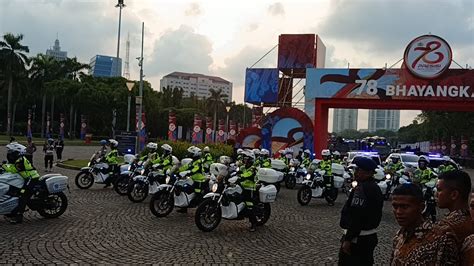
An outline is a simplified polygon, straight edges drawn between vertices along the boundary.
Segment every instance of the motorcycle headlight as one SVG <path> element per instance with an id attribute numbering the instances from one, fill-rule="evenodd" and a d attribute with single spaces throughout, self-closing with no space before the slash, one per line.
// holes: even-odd
<path id="1" fill-rule="evenodd" d="M 89 161 L 87 165 L 89 168 L 91 164 Z"/>
<path id="2" fill-rule="evenodd" d="M 311 178 L 311 174 L 307 174 L 305 177 L 305 179 L 309 180 Z"/>
<path id="3" fill-rule="evenodd" d="M 170 182 L 170 177 L 168 177 L 170 176 L 166 177 L 165 182 L 167 184 L 171 183 Z"/>
<path id="4" fill-rule="evenodd" d="M 295 169 L 296 168 L 292 167 L 291 166 L 290 171 L 294 172 L 292 171 L 295 171 Z"/>
<path id="5" fill-rule="evenodd" d="M 389 179 L 391 179 L 391 175 L 389 174 L 387 174 L 386 177 L 387 181 Z"/>
<path id="6" fill-rule="evenodd" d="M 127 171 L 130 171 L 131 170 L 131 166 L 130 165 L 127 167 Z"/>
<path id="7" fill-rule="evenodd" d="M 358 184 L 357 181 L 353 181 L 351 184 L 354 189 L 357 185 Z"/>
<path id="8" fill-rule="evenodd" d="M 145 171 L 145 169 L 141 169 L 140 171 L 140 175 L 144 175 Z"/>
<path id="9" fill-rule="evenodd" d="M 218 188 L 218 184 L 213 184 L 211 191 L 214 192 L 216 192 Z"/>

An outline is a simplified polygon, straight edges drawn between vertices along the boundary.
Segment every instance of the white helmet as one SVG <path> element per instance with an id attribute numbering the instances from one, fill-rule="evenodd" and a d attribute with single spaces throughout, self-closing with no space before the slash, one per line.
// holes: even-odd
<path id="1" fill-rule="evenodd" d="M 425 155 L 421 155 L 418 160 L 418 162 L 419 162 L 423 161 L 427 163 L 425 164 L 429 164 L 430 163 L 430 159 L 426 156 Z"/>
<path id="2" fill-rule="evenodd" d="M 189 154 L 193 157 L 197 157 L 201 156 L 201 149 L 195 146 L 192 146 L 187 149 L 187 150 Z"/>
<path id="3" fill-rule="evenodd" d="M 219 163 L 212 163 L 210 166 L 210 171 L 213 175 L 218 176 L 227 176 L 228 172 L 228 169 L 226 165 Z"/>
<path id="4" fill-rule="evenodd" d="M 253 160 L 255 160 L 255 154 L 250 150 L 245 150 L 245 152 L 244 150 L 242 154 L 244 157 L 248 157 L 252 159 Z"/>
<path id="5" fill-rule="evenodd" d="M 165 152 L 169 153 L 172 153 L 172 149 L 173 150 L 171 146 L 168 144 L 164 144 L 161 146 L 161 150 L 162 148 Z"/>
<path id="6" fill-rule="evenodd" d="M 146 146 L 147 148 L 153 151 L 157 149 L 157 143 L 151 142 L 149 142 Z"/>
<path id="7" fill-rule="evenodd" d="M 334 150 L 333 155 L 338 156 L 342 155 L 339 153 L 341 152 L 336 151 L 335 152 Z"/>
<path id="8" fill-rule="evenodd" d="M 255 156 L 261 155 L 260 154 L 260 150 L 258 149 L 253 149 L 252 151 Z"/>
<path id="9" fill-rule="evenodd" d="M 324 149 L 323 151 L 322 149 L 321 155 L 324 156 L 330 156 L 331 154 L 330 150 L 328 149 Z"/>
<path id="10" fill-rule="evenodd" d="M 231 158 L 227 156 L 223 156 L 225 155 L 221 156 L 220 155 L 219 162 L 222 164 L 227 165 L 231 163 Z"/>
<path id="11" fill-rule="evenodd" d="M 311 154 L 311 151 L 308 149 L 307 149 L 303 151 L 305 152 L 303 153 L 310 154 Z"/>
<path id="12" fill-rule="evenodd" d="M 243 153 L 243 149 L 239 148 L 238 150 L 237 148 L 237 154 L 242 154 Z"/>
<path id="13" fill-rule="evenodd" d="M 270 154 L 269 150 L 265 149 L 261 149 L 260 154 L 264 156 L 269 156 Z"/>
<path id="14" fill-rule="evenodd" d="M 202 151 L 205 152 L 210 152 L 210 148 L 207 146 L 205 146 Z"/>
<path id="15" fill-rule="evenodd" d="M 7 159 L 9 163 L 13 163 L 21 156 L 26 153 L 26 147 L 16 142 L 9 143 L 11 144 L 6 145 L 7 151 Z"/>
<path id="16" fill-rule="evenodd" d="M 117 141 L 113 139 L 109 139 L 109 142 L 110 146 L 116 148 L 118 145 L 119 144 L 118 141 Z"/>
<path id="17" fill-rule="evenodd" d="M 286 148 L 285 150 L 285 154 L 293 154 L 293 149 L 291 148 Z"/>

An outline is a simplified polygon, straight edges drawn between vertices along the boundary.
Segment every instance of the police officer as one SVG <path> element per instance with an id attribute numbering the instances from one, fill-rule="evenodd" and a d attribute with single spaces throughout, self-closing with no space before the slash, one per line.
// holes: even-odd
<path id="1" fill-rule="evenodd" d="M 310 166 L 311 162 L 311 153 L 309 149 L 305 149 L 303 153 L 301 159 L 302 165 L 306 168 L 308 168 Z"/>
<path id="2" fill-rule="evenodd" d="M 332 154 L 333 158 L 332 156 L 332 161 L 333 163 L 342 164 L 342 162 L 341 155 L 339 151 L 334 151 Z"/>
<path id="3" fill-rule="evenodd" d="M 419 157 L 418 164 L 418 168 L 414 171 L 413 176 L 413 182 L 419 184 L 423 185 L 436 177 L 435 173 L 428 167 L 430 161 L 428 157 L 424 155 L 423 155 Z"/>
<path id="4" fill-rule="evenodd" d="M 399 155 L 396 154 L 391 156 L 391 161 L 385 168 L 385 173 L 394 174 L 398 171 L 403 169 L 404 167 L 400 160 L 400 155 Z"/>
<path id="5" fill-rule="evenodd" d="M 104 188 L 106 188 L 110 186 L 112 182 L 113 178 L 113 175 L 117 175 L 119 173 L 118 160 L 118 149 L 117 151 L 118 145 L 118 141 L 115 140 L 110 138 L 109 143 L 111 149 L 110 152 L 105 155 L 105 162 L 109 165 L 110 173 L 109 177 L 105 180 L 105 184 Z"/>
<path id="6" fill-rule="evenodd" d="M 204 193 L 206 178 L 203 171 L 203 161 L 201 157 L 202 153 L 200 148 L 192 146 L 187 149 L 189 158 L 192 158 L 192 162 L 189 163 L 185 171 L 189 171 L 190 176 L 193 181 L 193 188 L 198 197 L 202 196 Z M 182 213 L 187 213 L 187 208 L 182 208 L 176 211 Z"/>
<path id="7" fill-rule="evenodd" d="M 100 150 L 98 152 L 97 150 L 96 156 L 99 156 L 95 158 L 98 159 L 100 159 L 106 155 L 107 153 L 107 149 L 108 141 L 103 139 L 104 140 L 100 140 L 100 142 L 99 142 L 101 146 Z"/>
<path id="8" fill-rule="evenodd" d="M 160 147 L 163 151 L 160 161 L 160 166 L 165 172 L 165 173 L 173 167 L 173 163 L 172 148 L 169 144 L 164 144 Z"/>
<path id="9" fill-rule="evenodd" d="M 257 202 L 255 201 L 256 193 L 256 176 L 257 170 L 255 166 L 254 167 L 255 156 L 252 151 L 247 150 L 243 152 L 243 165 L 237 174 L 239 177 L 239 183 L 243 190 L 242 195 L 244 199 L 246 205 L 249 211 L 249 220 L 251 224 L 250 231 L 253 232 L 256 230 L 257 222 L 255 212 L 253 205 Z"/>
<path id="10" fill-rule="evenodd" d="M 25 180 L 23 187 L 20 192 L 19 204 L 18 207 L 13 210 L 11 214 L 7 215 L 9 222 L 14 224 L 22 222 L 23 218 L 23 213 L 26 207 L 27 201 L 31 195 L 31 191 L 34 186 L 38 181 L 40 176 L 34 167 L 30 163 L 24 155 L 26 151 L 26 147 L 22 145 L 15 142 L 12 142 L 6 146 L 7 150 L 7 159 L 10 166 L 10 171 L 14 173 L 18 173 Z"/>
<path id="11" fill-rule="evenodd" d="M 351 192 L 341 212 L 340 226 L 344 229 L 344 234 L 341 241 L 342 242 L 339 254 L 339 265 L 371 265 L 374 263 L 373 252 L 378 242 L 376 230 L 380 223 L 382 215 L 383 201 L 383 194 L 373 178 L 377 166 L 373 160 L 367 157 L 356 157 L 353 162 L 356 165 L 354 175 L 357 185 Z"/>
<path id="12" fill-rule="evenodd" d="M 259 162 L 259 167 L 264 168 L 271 168 L 271 159 L 269 157 L 270 154 L 268 150 L 266 149 L 261 149 L 260 153 L 261 157 L 260 161 Z"/>
<path id="13" fill-rule="evenodd" d="M 204 170 L 205 172 L 209 172 L 210 165 L 215 162 L 214 161 L 212 154 L 210 152 L 210 148 L 207 146 L 206 145 L 203 149 L 203 159 L 202 157 Z"/>

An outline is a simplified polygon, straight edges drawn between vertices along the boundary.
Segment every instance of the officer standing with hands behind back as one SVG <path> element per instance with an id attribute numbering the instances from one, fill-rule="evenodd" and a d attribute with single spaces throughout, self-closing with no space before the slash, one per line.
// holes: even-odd
<path id="1" fill-rule="evenodd" d="M 377 166 L 373 160 L 367 157 L 357 157 L 352 161 L 356 165 L 354 175 L 357 184 L 352 190 L 341 212 L 340 226 L 344 229 L 344 234 L 341 241 L 342 243 L 339 255 L 339 265 L 373 265 L 374 262 L 373 253 L 378 241 L 376 230 L 380 223 L 382 216 L 383 200 L 383 196 L 380 189 L 373 178 Z"/>

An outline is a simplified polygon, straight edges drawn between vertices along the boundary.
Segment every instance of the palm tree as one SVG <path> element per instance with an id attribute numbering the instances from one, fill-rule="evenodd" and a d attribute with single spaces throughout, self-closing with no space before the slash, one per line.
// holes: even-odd
<path id="1" fill-rule="evenodd" d="M 47 90 L 45 86 L 46 83 L 62 77 L 66 74 L 61 72 L 61 66 L 59 62 L 52 57 L 41 54 L 39 54 L 32 59 L 31 74 L 31 78 L 38 87 L 37 88 L 39 92 L 43 96 L 42 105 L 42 109 L 41 136 L 44 137 L 44 127 L 46 108 L 46 102 Z"/>
<path id="2" fill-rule="evenodd" d="M 61 62 L 61 71 L 65 76 L 65 78 L 73 80 L 80 80 L 80 74 L 82 70 L 86 70 L 90 68 L 91 67 L 87 64 L 83 64 L 79 62 L 78 62 L 76 57 L 72 58 L 68 58 L 65 60 Z"/>
<path id="3" fill-rule="evenodd" d="M 5 69 L 5 74 L 8 81 L 7 116 L 7 135 L 10 135 L 12 126 L 11 127 L 12 110 L 11 103 L 12 99 L 13 77 L 13 72 L 20 72 L 25 71 L 25 67 L 29 61 L 27 57 L 24 53 L 29 53 L 29 47 L 21 44 L 23 38 L 23 34 L 15 35 L 8 33 L 3 36 L 3 41 L 0 41 L 0 52 L 1 64 Z"/>
<path id="4" fill-rule="evenodd" d="M 209 98 L 207 99 L 207 103 L 209 107 L 209 109 L 214 110 L 214 121 L 213 125 L 214 133 L 217 132 L 216 130 L 217 114 L 219 107 L 225 106 L 225 104 L 222 98 L 226 96 L 227 95 L 223 94 L 221 89 L 217 90 L 211 89 L 209 91 L 211 94 Z"/>

